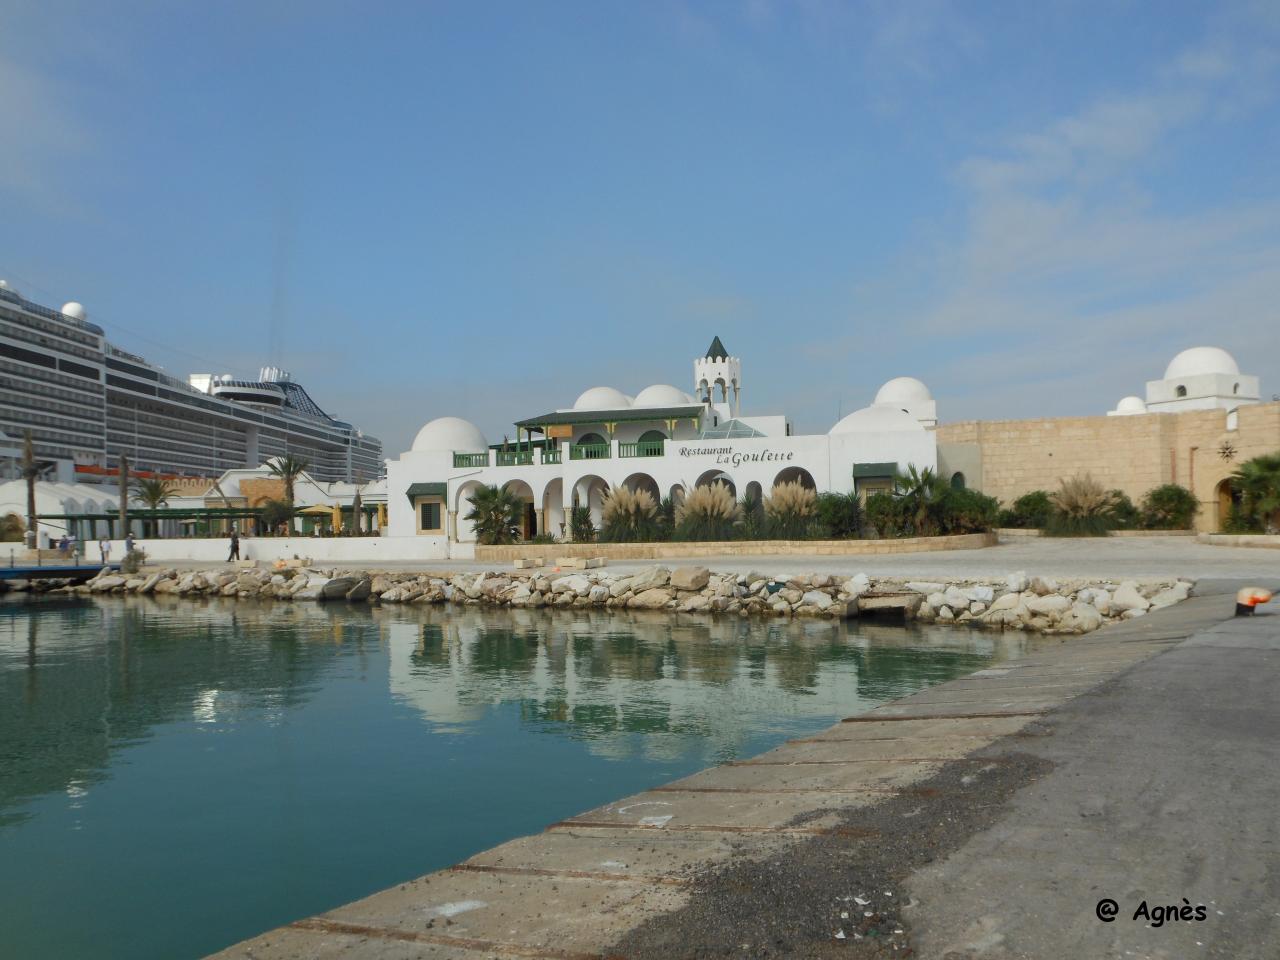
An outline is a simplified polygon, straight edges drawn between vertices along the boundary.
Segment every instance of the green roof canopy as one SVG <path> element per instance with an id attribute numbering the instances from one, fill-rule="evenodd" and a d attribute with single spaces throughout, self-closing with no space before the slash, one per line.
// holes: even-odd
<path id="1" fill-rule="evenodd" d="M 676 407 L 626 408 L 616 410 L 574 411 L 555 412 L 516 422 L 515 426 L 521 428 L 536 428 L 555 425 L 578 425 L 620 422 L 654 421 L 698 418 L 706 409 L 700 404 Z"/>
<path id="2" fill-rule="evenodd" d="M 852 472 L 853 478 L 869 478 L 892 477 L 896 475 L 898 467 L 897 462 L 878 462 L 874 463 L 853 464 Z"/>
<path id="3" fill-rule="evenodd" d="M 436 496 L 447 497 L 447 483 L 441 482 L 425 482 L 421 483 L 412 483 L 406 491 L 407 498 L 411 501 L 416 497 L 427 496 Z"/>

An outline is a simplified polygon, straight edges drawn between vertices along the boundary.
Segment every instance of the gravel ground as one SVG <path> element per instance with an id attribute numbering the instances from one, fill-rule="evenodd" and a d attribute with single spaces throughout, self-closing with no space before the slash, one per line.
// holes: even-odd
<path id="1" fill-rule="evenodd" d="M 916 956 L 909 926 L 902 920 L 902 882 L 913 870 L 947 856 L 1003 815 L 1014 792 L 1048 773 L 1052 764 L 1027 754 L 1007 751 L 1018 739 L 1008 738 L 971 756 L 990 758 L 992 763 L 953 762 L 916 787 L 875 804 L 845 811 L 835 832 L 802 841 L 773 858 L 739 862 L 703 875 L 696 881 L 692 898 L 684 908 L 639 926 L 605 953 L 607 957 L 631 960 L 707 960 L 711 958 L 900 958 Z"/>

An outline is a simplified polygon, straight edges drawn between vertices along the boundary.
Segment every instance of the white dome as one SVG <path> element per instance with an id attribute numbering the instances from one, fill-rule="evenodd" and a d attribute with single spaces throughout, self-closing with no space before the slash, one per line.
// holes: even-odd
<path id="1" fill-rule="evenodd" d="M 633 405 L 637 407 L 660 407 L 687 406 L 690 402 L 687 394 L 673 386 L 665 384 L 656 384 L 647 387 L 637 394 Z"/>
<path id="2" fill-rule="evenodd" d="M 411 447 L 412 451 L 484 452 L 488 450 L 488 443 L 481 431 L 472 423 L 456 417 L 441 417 L 429 422 L 420 429 Z"/>
<path id="3" fill-rule="evenodd" d="M 1146 403 L 1143 399 L 1137 396 L 1130 395 L 1123 398 L 1117 403 L 1115 412 L 1119 415 L 1129 415 L 1144 414 L 1148 412 Z"/>
<path id="4" fill-rule="evenodd" d="M 628 397 L 615 388 L 599 386 L 588 389 L 579 396 L 574 404 L 573 409 L 586 411 L 620 409 L 630 407 L 631 403 Z"/>
<path id="5" fill-rule="evenodd" d="M 921 381 L 912 377 L 898 377 L 888 381 L 881 386 L 874 399 L 873 404 L 892 404 L 900 406 L 931 402 L 934 398 L 925 384 Z"/>
<path id="6" fill-rule="evenodd" d="M 872 433 L 893 432 L 919 432 L 925 429 L 915 418 L 898 407 L 891 404 L 874 404 L 855 411 L 846 416 L 830 429 L 830 434 Z"/>
<path id="7" fill-rule="evenodd" d="M 0 291 L 6 291 L 16 296 L 21 296 L 18 290 L 11 286 L 7 281 L 0 279 Z"/>
<path id="8" fill-rule="evenodd" d="M 1208 374 L 1222 374 L 1230 376 L 1238 375 L 1240 371 L 1236 361 L 1226 350 L 1216 347 L 1201 346 L 1187 349 L 1177 354 L 1169 364 L 1164 375 L 1165 380 Z"/>
<path id="9" fill-rule="evenodd" d="M 73 301 L 64 304 L 60 312 L 64 315 L 79 320 L 84 320 L 88 317 L 83 304 Z"/>

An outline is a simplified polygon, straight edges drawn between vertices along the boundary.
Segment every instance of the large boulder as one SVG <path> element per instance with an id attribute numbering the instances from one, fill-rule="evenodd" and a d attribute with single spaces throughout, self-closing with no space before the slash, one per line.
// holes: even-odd
<path id="1" fill-rule="evenodd" d="M 1070 609 L 1062 617 L 1059 622 L 1059 628 L 1086 633 L 1098 629 L 1103 623 L 1103 616 L 1095 607 L 1090 604 L 1077 601 L 1071 605 Z"/>
<path id="2" fill-rule="evenodd" d="M 1124 581 L 1113 593 L 1111 599 L 1111 608 L 1113 612 L 1122 614 L 1132 611 L 1140 611 L 1145 613 L 1151 606 L 1150 602 L 1142 595 L 1134 581 Z"/>
<path id="3" fill-rule="evenodd" d="M 811 606 L 816 608 L 820 611 L 824 612 L 834 604 L 834 600 L 826 593 L 821 590 L 816 589 L 805 592 L 802 596 L 800 601 L 802 606 Z"/>
<path id="4" fill-rule="evenodd" d="M 1054 594 L 1039 596 L 1029 601 L 1027 605 L 1032 614 L 1052 617 L 1061 615 L 1071 607 L 1071 602 L 1068 598 Z"/>
<path id="5" fill-rule="evenodd" d="M 647 591 L 665 586 L 670 581 L 670 572 L 667 568 L 660 566 L 654 566 L 645 569 L 634 575 L 627 581 L 629 589 L 638 595 Z"/>
<path id="6" fill-rule="evenodd" d="M 947 586 L 943 584 L 935 582 L 917 581 L 908 581 L 905 586 L 909 590 L 926 595 L 942 593 L 947 590 Z"/>
<path id="7" fill-rule="evenodd" d="M 151 594 L 162 579 L 162 573 L 153 573 L 148 577 L 138 589 L 137 593 L 144 594 Z"/>
<path id="8" fill-rule="evenodd" d="M 670 585 L 679 590 L 692 591 L 701 590 L 707 586 L 710 578 L 710 571 L 705 567 L 696 566 L 692 567 L 678 567 L 670 573 Z"/>
<path id="9" fill-rule="evenodd" d="M 338 577 L 328 580 L 320 589 L 319 598 L 323 600 L 335 600 L 344 599 L 349 592 L 360 582 L 354 577 Z"/>
<path id="10" fill-rule="evenodd" d="M 593 584 L 591 580 L 584 575 L 578 574 L 557 578 L 552 585 L 552 592 L 558 594 L 567 592 L 575 596 L 587 596 Z"/>
<path id="11" fill-rule="evenodd" d="M 360 602 L 367 601 L 371 594 L 371 590 L 372 582 L 370 578 L 364 577 L 359 580 L 345 595 L 345 600 L 353 602 Z"/>
<path id="12" fill-rule="evenodd" d="M 127 580 L 125 576 L 111 575 L 106 576 L 100 576 L 94 579 L 91 584 L 91 590 L 95 593 L 99 593 L 108 592 L 117 588 L 123 588 Z"/>
<path id="13" fill-rule="evenodd" d="M 673 599 L 674 593 L 669 588 L 657 587 L 638 592 L 628 603 L 629 607 L 640 609 L 663 609 Z"/>
<path id="14" fill-rule="evenodd" d="M 1150 598 L 1151 608 L 1158 609 L 1178 603 L 1188 598 L 1191 588 L 1191 584 L 1185 581 L 1180 581 L 1173 586 L 1161 591 Z"/>

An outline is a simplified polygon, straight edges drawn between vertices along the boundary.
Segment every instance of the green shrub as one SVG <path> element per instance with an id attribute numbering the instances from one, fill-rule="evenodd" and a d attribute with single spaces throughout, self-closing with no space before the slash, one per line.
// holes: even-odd
<path id="1" fill-rule="evenodd" d="M 742 498 L 739 504 L 741 519 L 738 532 L 743 540 L 761 540 L 767 537 L 767 521 L 763 500 L 749 494 Z"/>
<path id="2" fill-rule="evenodd" d="M 1028 529 L 1044 529 L 1053 510 L 1049 492 L 1042 490 L 1035 490 L 1021 496 L 1014 500 L 1011 508 L 1001 511 L 998 521 L 1001 527 Z"/>
<path id="3" fill-rule="evenodd" d="M 1232 476 L 1232 487 L 1240 496 L 1240 514 L 1260 530 L 1265 531 L 1280 522 L 1280 452 L 1256 457 L 1242 464 Z"/>
<path id="4" fill-rule="evenodd" d="M 940 533 L 949 535 L 985 532 L 993 528 L 999 515 L 999 504 L 996 499 L 973 489 L 949 487 L 941 492 L 934 505 L 934 526 Z"/>
<path id="5" fill-rule="evenodd" d="M 511 544 L 517 540 L 523 506 L 523 502 L 508 490 L 494 486 L 480 486 L 468 498 L 471 509 L 464 519 L 471 521 L 479 543 L 487 545 Z"/>
<path id="6" fill-rule="evenodd" d="M 1111 529 L 1130 530 L 1141 528 L 1143 515 L 1124 491 L 1116 490 L 1110 491 L 1112 499 L 1112 505 L 1110 509 L 1111 523 Z"/>
<path id="7" fill-rule="evenodd" d="M 601 541 L 618 542 L 649 542 L 657 539 L 659 524 L 657 518 L 658 506 L 653 497 L 647 490 L 631 490 L 624 486 L 611 489 L 605 496 L 602 508 L 602 522 L 600 537 Z"/>
<path id="8" fill-rule="evenodd" d="M 1166 530 L 1183 530 L 1192 528 L 1200 505 L 1192 491 L 1178 484 L 1166 484 L 1150 490 L 1145 496 L 1142 505 L 1142 526 L 1147 529 Z"/>
<path id="9" fill-rule="evenodd" d="M 137 574 L 146 563 L 148 558 L 146 552 L 140 548 L 135 547 L 134 549 L 126 554 L 121 563 L 121 572 L 125 574 Z"/>
<path id="10" fill-rule="evenodd" d="M 675 503 L 670 496 L 663 498 L 659 505 L 657 519 L 659 540 L 669 540 L 674 537 L 676 524 L 675 517 Z"/>
<path id="11" fill-rule="evenodd" d="M 597 532 L 591 517 L 590 508 L 583 506 L 576 506 L 571 509 L 570 522 L 571 535 L 574 542 L 582 543 L 595 541 Z"/>
<path id="12" fill-rule="evenodd" d="M 676 509 L 676 538 L 685 541 L 712 541 L 733 539 L 741 518 L 741 510 L 728 486 L 721 482 L 716 482 L 707 486 L 697 487 L 688 493 L 683 501 Z"/>
<path id="13" fill-rule="evenodd" d="M 560 542 L 558 537 L 548 532 L 541 532 L 528 539 L 526 542 L 530 544 L 541 545 L 547 545 L 556 544 Z"/>
<path id="14" fill-rule="evenodd" d="M 790 540 L 810 538 L 814 536 L 817 517 L 816 492 L 795 481 L 776 484 L 764 501 L 764 511 L 766 518 L 766 530 L 770 538 Z"/>
<path id="15" fill-rule="evenodd" d="M 907 514 L 908 504 L 887 492 L 877 492 L 868 496 L 865 505 L 865 518 L 867 523 L 874 531 L 877 537 L 888 538 L 903 536 L 908 527 Z"/>
<path id="16" fill-rule="evenodd" d="M 1081 536 L 1107 536 L 1114 523 L 1112 512 L 1114 505 L 1114 493 L 1105 489 L 1087 473 L 1060 480 L 1060 489 L 1049 496 L 1053 509 L 1044 528 L 1045 535 L 1066 537 Z"/>
<path id="17" fill-rule="evenodd" d="M 816 510 L 820 535 L 827 538 L 840 539 L 852 539 L 861 536 L 863 520 L 863 511 L 861 503 L 856 494 L 827 492 L 817 495 Z"/>
<path id="18" fill-rule="evenodd" d="M 1233 503 L 1227 516 L 1222 523 L 1222 532 L 1230 534 L 1247 534 L 1264 532 L 1264 527 L 1261 521 L 1245 512 L 1239 505 Z"/>
<path id="19" fill-rule="evenodd" d="M 290 523 L 295 513 L 294 507 L 286 501 L 278 500 L 268 500 L 261 504 L 259 517 L 266 533 L 276 534 L 281 526 Z"/>

